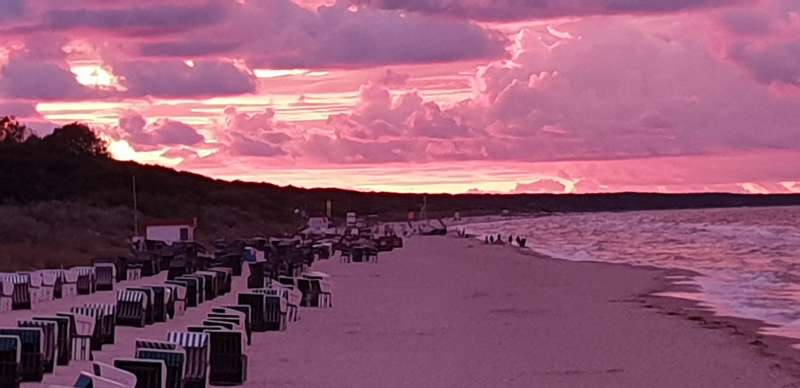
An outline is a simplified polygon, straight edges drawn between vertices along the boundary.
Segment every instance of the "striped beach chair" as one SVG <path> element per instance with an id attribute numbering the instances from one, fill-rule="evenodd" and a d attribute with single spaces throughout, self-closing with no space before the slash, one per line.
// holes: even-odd
<path id="1" fill-rule="evenodd" d="M 195 307 L 202 303 L 203 299 L 201 295 L 204 293 L 204 289 L 201 285 L 201 280 L 197 278 L 193 277 L 185 276 L 181 276 L 167 283 L 174 282 L 181 282 L 185 284 L 187 288 L 187 307 Z"/>
<path id="2" fill-rule="evenodd" d="M 56 361 L 57 365 L 62 366 L 68 365 L 71 358 L 71 321 L 68 317 L 50 316 L 37 316 L 32 319 L 35 321 L 54 322 L 57 326 L 56 351 Z"/>
<path id="3" fill-rule="evenodd" d="M 108 291 L 113 290 L 116 280 L 116 266 L 112 263 L 97 263 L 94 265 L 94 269 L 96 280 L 96 290 L 101 291 Z"/>
<path id="4" fill-rule="evenodd" d="M 61 295 L 62 298 L 71 298 L 78 295 L 77 286 L 78 278 L 79 276 L 77 272 L 73 270 L 66 270 L 62 271 L 63 279 Z"/>
<path id="5" fill-rule="evenodd" d="M 31 308 L 33 308 L 41 301 L 43 301 L 42 290 L 42 275 L 38 272 L 31 272 L 23 274 L 28 277 L 29 281 L 29 285 L 31 304 Z"/>
<path id="6" fill-rule="evenodd" d="M 23 382 L 41 382 L 44 372 L 42 363 L 43 343 L 43 333 L 41 328 L 35 327 L 30 328 L 0 328 L 0 335 L 5 336 L 15 336 L 19 338 L 21 351 L 20 358 L 20 363 L 21 367 L 20 371 L 21 377 Z"/>
<path id="7" fill-rule="evenodd" d="M 7 279 L 3 277 L 0 277 L 0 313 L 7 312 L 12 310 L 12 306 L 14 286 L 10 279 Z"/>
<path id="8" fill-rule="evenodd" d="M 137 291 L 141 292 L 145 294 L 144 302 L 145 308 L 144 310 L 145 314 L 145 324 L 149 325 L 154 323 L 154 316 L 153 312 L 154 308 L 154 300 L 155 294 L 153 289 L 146 287 L 127 287 L 125 291 Z"/>
<path id="9" fill-rule="evenodd" d="M 125 387 L 132 388 L 137 387 L 137 379 L 135 375 L 125 370 L 114 367 L 114 366 L 99 362 L 92 362 L 92 368 L 93 374 L 116 382 Z"/>
<path id="10" fill-rule="evenodd" d="M 2 275 L 2 281 L 5 287 L 11 287 L 11 292 L 10 296 L 11 300 L 11 310 L 31 309 L 31 300 L 30 277 L 26 274 L 14 274 L 6 274 Z M 7 292 L 9 288 L 5 288 L 3 294 L 4 297 L 8 297 Z M 6 284 L 10 284 L 10 286 L 5 286 Z"/>
<path id="11" fill-rule="evenodd" d="M 93 330 L 91 334 L 90 349 L 93 350 L 101 350 L 105 339 L 105 330 L 106 332 L 104 317 L 98 309 L 84 306 L 72 307 L 70 312 L 78 316 L 88 317 L 94 320 Z"/>
<path id="12" fill-rule="evenodd" d="M 117 297 L 116 314 L 116 324 L 123 326 L 145 327 L 146 323 L 146 309 L 145 300 L 147 296 L 144 292 L 128 290 L 118 291 Z"/>
<path id="13" fill-rule="evenodd" d="M 37 271 L 34 273 L 41 278 L 41 282 L 39 300 L 40 302 L 44 302 L 51 301 L 55 299 L 55 288 L 58 282 L 58 275 L 55 271 L 47 270 Z"/>
<path id="14" fill-rule="evenodd" d="M 186 366 L 184 382 L 186 388 L 204 388 L 208 383 L 209 355 L 209 337 L 207 333 L 200 333 L 177 331 L 170 331 L 167 335 L 167 341 L 174 343 L 182 347 L 186 353 Z"/>
<path id="15" fill-rule="evenodd" d="M 21 328 L 42 328 L 42 336 L 41 340 L 42 344 L 42 364 L 44 373 L 52 373 L 55 369 L 57 354 L 58 334 L 58 326 L 56 322 L 35 320 L 21 320 L 16 324 Z"/>
<path id="16" fill-rule="evenodd" d="M 170 313 L 170 317 L 174 319 L 177 316 L 183 315 L 186 310 L 187 287 L 183 284 L 165 283 L 164 286 L 170 288 L 171 300 L 171 305 L 168 305 L 168 312 Z"/>
<path id="17" fill-rule="evenodd" d="M 299 310 L 302 300 L 302 293 L 296 289 L 276 283 L 267 289 L 258 290 L 254 290 L 254 292 L 264 293 L 268 295 L 274 295 L 279 296 L 285 299 L 287 304 L 287 319 L 290 321 L 299 321 Z"/>
<path id="18" fill-rule="evenodd" d="M 78 361 L 92 361 L 92 337 L 94 333 L 96 321 L 94 317 L 71 313 L 57 313 L 58 316 L 69 317 L 72 330 L 70 334 L 71 338 L 71 348 L 72 352 L 71 359 Z"/>
<path id="19" fill-rule="evenodd" d="M 219 283 L 216 272 L 202 271 L 198 271 L 193 275 L 203 276 L 205 285 L 205 300 L 208 301 L 215 299 L 219 293 L 218 289 Z"/>
<path id="20" fill-rule="evenodd" d="M 84 307 L 95 310 L 93 314 L 95 314 L 100 317 L 102 326 L 100 333 L 100 339 L 103 344 L 115 344 L 116 324 L 116 304 L 98 303 L 84 304 Z"/>
<path id="21" fill-rule="evenodd" d="M 226 294 L 232 291 L 232 269 L 225 267 L 214 267 L 209 269 L 209 271 L 213 271 L 215 272 L 222 273 L 222 284 L 221 291 Z"/>
<path id="22" fill-rule="evenodd" d="M 286 329 L 286 314 L 288 310 L 286 301 L 282 297 L 273 295 L 267 295 L 263 293 L 239 293 L 237 303 L 251 306 L 252 330 L 256 332 L 273 331 L 281 331 Z"/>
<path id="23" fill-rule="evenodd" d="M 162 286 L 153 286 L 149 285 L 145 287 L 151 290 L 153 298 L 152 301 L 152 313 L 154 322 L 166 322 L 168 317 L 167 310 L 168 298 L 167 291 L 166 287 Z"/>
<path id="24" fill-rule="evenodd" d="M 196 307 L 198 303 L 197 294 L 197 283 L 196 279 L 189 280 L 185 279 L 182 280 L 176 279 L 174 280 L 169 280 L 164 283 L 169 284 L 173 284 L 181 287 L 185 289 L 185 294 L 184 298 L 185 302 L 184 307 L 184 311 L 190 307 Z"/>
<path id="25" fill-rule="evenodd" d="M 78 295 L 86 295 L 91 294 L 95 292 L 95 272 L 94 267 L 82 266 L 71 268 L 77 275 L 76 283 L 76 287 Z"/>
<path id="26" fill-rule="evenodd" d="M 176 280 L 191 279 L 195 280 L 197 284 L 197 305 L 201 304 L 205 302 L 206 290 L 205 281 L 205 277 L 201 275 L 189 274 L 191 275 L 187 275 L 180 277 L 176 278 Z"/>
<path id="27" fill-rule="evenodd" d="M 210 330 L 206 332 L 209 336 L 210 348 L 210 361 L 209 380 L 212 385 L 242 385 L 247 379 L 247 370 L 248 360 L 247 356 L 244 352 L 245 346 L 244 336 L 242 332 L 237 330 Z"/>
<path id="28" fill-rule="evenodd" d="M 21 346 L 19 337 L 11 335 L 0 335 L 0 387 L 18 388 L 22 379 L 20 372 L 21 364 Z"/>
<path id="29" fill-rule="evenodd" d="M 181 349 L 173 350 L 141 349 L 136 351 L 136 357 L 140 359 L 159 360 L 163 361 L 166 367 L 166 388 L 182 388 L 185 374 L 186 362 L 186 353 Z"/>
<path id="30" fill-rule="evenodd" d="M 160 360 L 147 359 L 125 358 L 118 358 L 113 361 L 114 368 L 125 370 L 136 376 L 136 388 L 165 388 L 166 384 L 166 375 L 167 369 L 164 361 Z"/>

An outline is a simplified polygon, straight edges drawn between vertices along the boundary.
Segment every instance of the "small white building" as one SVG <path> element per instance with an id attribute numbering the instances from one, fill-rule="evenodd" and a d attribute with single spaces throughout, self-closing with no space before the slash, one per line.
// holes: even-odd
<path id="1" fill-rule="evenodd" d="M 306 227 L 300 232 L 307 235 L 324 235 L 335 234 L 335 229 L 332 222 L 326 217 L 311 217 L 307 220 Z"/>
<path id="2" fill-rule="evenodd" d="M 190 242 L 195 240 L 195 231 L 197 227 L 197 218 L 185 220 L 162 220 L 147 222 L 144 226 L 146 240 L 157 241 L 161 241 L 170 244 L 177 242 Z"/>

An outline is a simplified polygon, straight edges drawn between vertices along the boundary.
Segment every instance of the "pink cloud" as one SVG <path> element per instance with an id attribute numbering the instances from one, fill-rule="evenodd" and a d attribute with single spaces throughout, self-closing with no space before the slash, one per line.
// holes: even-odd
<path id="1" fill-rule="evenodd" d="M 518 183 L 513 191 L 515 193 L 562 193 L 566 192 L 566 186 L 561 182 L 551 179 L 540 179 L 529 183 Z"/>
<path id="2" fill-rule="evenodd" d="M 655 14 L 725 6 L 745 2 L 738 0 L 577 0 L 572 1 L 554 0 L 523 1 L 513 0 L 474 0 L 470 1 L 456 0 L 350 0 L 354 4 L 384 9 L 412 11 L 431 14 L 461 17 L 475 20 L 496 21 L 533 19 L 540 18 L 552 18 L 566 16 L 579 16 L 607 14 Z"/>
<path id="3" fill-rule="evenodd" d="M 113 134 L 122 139 L 129 140 L 136 149 L 148 149 L 156 147 L 171 146 L 193 146 L 198 145 L 204 142 L 205 138 L 197 132 L 194 128 L 179 121 L 168 119 L 160 119 L 149 125 L 144 117 L 135 111 L 124 111 L 119 115 L 117 133 Z"/>
<path id="4" fill-rule="evenodd" d="M 186 97 L 205 97 L 231 95 L 237 95 L 254 92 L 256 88 L 255 76 L 247 70 L 235 66 L 231 61 L 223 60 L 205 60 L 195 61 L 191 66 L 179 60 L 165 60 L 163 61 L 128 61 L 112 64 L 112 68 L 115 74 L 123 77 L 123 86 L 127 89 L 125 94 L 131 96 Z"/>

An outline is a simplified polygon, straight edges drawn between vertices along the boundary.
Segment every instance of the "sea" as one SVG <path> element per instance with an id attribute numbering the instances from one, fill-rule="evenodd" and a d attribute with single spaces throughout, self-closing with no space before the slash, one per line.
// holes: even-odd
<path id="1" fill-rule="evenodd" d="M 719 315 L 761 320 L 776 327 L 765 329 L 766 333 L 781 335 L 800 339 L 800 207 L 775 207 L 771 208 L 743 208 L 566 214 L 529 218 L 515 218 L 499 221 L 458 226 L 481 239 L 489 233 L 527 237 L 527 248 L 550 257 L 573 261 L 595 261 L 691 270 L 699 274 L 687 281 L 696 286 L 697 292 L 679 293 L 674 295 L 697 301 Z"/>

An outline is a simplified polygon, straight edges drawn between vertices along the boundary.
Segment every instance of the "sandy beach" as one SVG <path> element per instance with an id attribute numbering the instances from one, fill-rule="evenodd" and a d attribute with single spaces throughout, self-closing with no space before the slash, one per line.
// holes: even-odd
<path id="1" fill-rule="evenodd" d="M 251 375 L 250 386 L 313 387 L 656 387 L 785 387 L 800 382 L 792 373 L 794 363 L 764 350 L 763 344 L 749 345 L 751 333 L 723 325 L 714 331 L 701 324 L 706 318 L 687 303 L 643 296 L 664 287 L 666 271 L 591 263 L 577 263 L 533 257 L 507 247 L 486 246 L 474 241 L 437 237 L 408 238 L 406 248 L 382 256 L 378 265 L 345 265 L 335 262 L 322 262 L 317 268 L 332 273 L 335 280 L 334 310 L 304 311 L 303 319 L 284 334 L 259 336 L 255 340 L 256 349 L 272 349 L 263 356 L 264 373 L 260 376 Z"/>
<path id="2" fill-rule="evenodd" d="M 406 248 L 382 255 L 378 264 L 345 264 L 332 260 L 315 263 L 315 269 L 331 273 L 334 285 L 333 310 L 302 309 L 300 321 L 292 324 L 286 332 L 255 334 L 249 352 L 249 387 L 677 387 L 777 387 L 800 386 L 797 366 L 788 348 L 777 351 L 772 344 L 746 327 L 693 310 L 689 303 L 646 295 L 664 288 L 667 271 L 617 265 L 566 262 L 527 255 L 509 247 L 486 246 L 476 241 L 442 237 L 414 237 L 406 240 Z M 141 329 L 118 327 L 116 344 L 94 354 L 97 361 L 110 362 L 114 357 L 132 357 L 134 338 L 164 339 L 167 331 L 198 322 L 212 306 L 235 300 L 234 292 L 191 310 L 179 319 Z M 86 363 L 73 362 L 68 368 L 57 368 L 55 375 L 47 375 L 43 384 L 22 384 L 29 387 L 71 383 Z M 89 300 L 114 300 L 111 292 L 38 306 L 37 312 L 61 311 Z M 0 318 L 4 326 L 31 315 L 30 311 L 15 311 Z M 236 278 L 236 287 L 242 287 L 244 278 Z M 143 279 L 141 283 L 155 283 L 155 279 Z"/>

